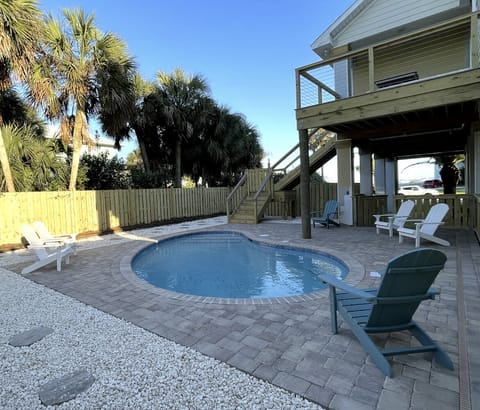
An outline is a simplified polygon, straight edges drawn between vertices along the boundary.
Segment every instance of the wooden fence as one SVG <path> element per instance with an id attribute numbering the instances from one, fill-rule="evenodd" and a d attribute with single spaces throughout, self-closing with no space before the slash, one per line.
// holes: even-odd
<path id="1" fill-rule="evenodd" d="M 57 234 L 75 232 L 86 235 L 102 233 L 142 226 L 159 224 L 171 221 L 225 214 L 226 210 L 226 198 L 231 188 L 223 188 L 114 190 L 100 191 L 74 191 L 11 193 L 0 193 L 0 251 L 18 247 L 21 237 L 19 229 L 21 224 L 41 220 L 46 223 L 52 233 Z M 452 227 L 464 227 L 480 229 L 480 197 L 476 195 L 439 195 L 441 196 L 408 197 L 416 202 L 411 218 L 423 218 L 434 203 L 443 202 L 449 205 L 450 210 L 445 219 L 445 225 Z M 372 214 L 385 212 L 386 204 L 386 196 L 370 196 L 354 195 L 353 199 L 355 226 L 373 226 Z M 320 211 L 328 199 L 336 199 L 337 191 L 336 183 L 311 184 L 311 209 Z M 272 202 L 266 212 L 265 216 L 284 216 L 285 204 Z M 294 205 L 295 215 L 300 216 L 300 190 L 296 188 L 296 199 Z M 397 209 L 406 196 L 395 196 L 395 205 Z"/>
<path id="2" fill-rule="evenodd" d="M 318 211 L 322 210 L 325 202 L 330 199 L 337 199 L 337 183 L 314 183 L 310 185 L 310 207 L 312 211 Z M 266 216 L 284 216 L 284 204 L 276 202 L 270 204 L 265 213 Z M 296 193 L 296 199 L 294 205 L 294 211 L 296 216 L 300 216 L 301 212 L 300 199 L 300 190 L 299 187 L 294 190 Z"/>
<path id="3" fill-rule="evenodd" d="M 0 250 L 18 247 L 21 237 L 19 229 L 21 224 L 41 220 L 47 225 L 52 233 L 57 234 L 72 232 L 83 234 L 101 233 L 144 225 L 153 225 L 169 221 L 217 215 L 226 212 L 226 198 L 230 188 L 212 188 L 180 189 L 161 189 L 82 191 L 0 193 Z"/>
<path id="4" fill-rule="evenodd" d="M 457 195 L 437 195 L 413 196 L 399 195 L 394 197 L 394 206 L 396 211 L 400 206 L 401 202 L 407 199 L 411 199 L 416 203 L 410 217 L 412 219 L 424 219 L 433 204 L 440 203 L 446 203 L 449 207 L 449 211 L 444 220 L 444 226 L 448 227 L 469 228 L 479 228 L 480 218 L 480 200 L 474 195 Z M 359 195 L 353 196 L 354 204 L 354 224 L 357 226 L 371 226 L 373 222 L 372 214 L 377 214 L 386 213 L 386 205 L 387 199 L 386 195 L 367 196 Z"/>

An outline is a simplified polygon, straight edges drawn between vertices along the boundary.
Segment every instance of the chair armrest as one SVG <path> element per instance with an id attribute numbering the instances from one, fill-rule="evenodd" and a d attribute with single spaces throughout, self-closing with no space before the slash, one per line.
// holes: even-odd
<path id="1" fill-rule="evenodd" d="M 375 222 L 373 223 L 376 223 L 382 220 L 383 219 L 388 218 L 388 219 L 392 218 L 392 220 L 395 216 L 395 214 L 391 213 L 389 214 L 375 214 L 371 215 L 375 218 Z"/>
<path id="2" fill-rule="evenodd" d="M 373 214 L 372 216 L 376 218 L 379 217 L 385 217 L 392 216 L 396 215 L 392 213 L 388 213 L 386 214 Z"/>
<path id="3" fill-rule="evenodd" d="M 78 234 L 77 233 L 73 233 L 71 234 L 67 234 L 55 235 L 50 239 L 55 239 L 59 240 L 63 239 L 72 240 L 76 240 L 76 238 Z"/>
<path id="4" fill-rule="evenodd" d="M 416 222 L 415 225 L 421 225 L 419 226 L 424 225 L 433 224 L 438 225 L 446 223 L 444 222 Z"/>
<path id="5" fill-rule="evenodd" d="M 363 290 L 355 288 L 347 284 L 333 276 L 326 274 L 321 274 L 317 276 L 322 280 L 322 281 L 330 286 L 335 288 L 340 289 L 354 296 L 359 297 L 366 300 L 370 302 L 375 300 L 377 296 Z"/>
<path id="6" fill-rule="evenodd" d="M 60 238 L 51 238 L 43 240 L 43 244 L 49 246 L 49 245 L 52 246 L 56 244 L 58 246 L 64 245 L 64 239 Z"/>
<path id="7" fill-rule="evenodd" d="M 59 249 L 57 248 L 62 248 L 64 247 L 64 243 L 62 242 L 57 242 L 59 241 L 56 242 L 46 243 L 34 245 L 27 245 L 27 248 L 32 249 L 39 249 L 54 248 Z"/>

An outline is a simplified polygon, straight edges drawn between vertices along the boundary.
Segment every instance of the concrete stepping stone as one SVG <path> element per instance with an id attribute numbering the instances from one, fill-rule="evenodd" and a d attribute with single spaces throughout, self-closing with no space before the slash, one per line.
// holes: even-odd
<path id="1" fill-rule="evenodd" d="M 11 337 L 8 343 L 13 346 L 16 347 L 30 346 L 30 345 L 43 339 L 44 337 L 53 332 L 53 329 L 44 326 L 40 326 L 15 335 Z"/>
<path id="2" fill-rule="evenodd" d="M 52 405 L 57 405 L 75 398 L 79 394 L 87 390 L 94 383 L 95 379 L 92 375 L 85 370 L 79 370 L 77 371 L 53 380 L 41 386 L 39 393 L 39 397 L 42 403 L 47 406 Z"/>

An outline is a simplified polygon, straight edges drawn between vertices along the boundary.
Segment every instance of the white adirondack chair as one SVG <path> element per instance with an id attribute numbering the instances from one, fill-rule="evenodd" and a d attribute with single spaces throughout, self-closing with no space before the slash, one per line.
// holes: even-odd
<path id="1" fill-rule="evenodd" d="M 72 247 L 61 240 L 57 239 L 44 240 L 40 239 L 36 232 L 30 225 L 25 224 L 21 226 L 21 233 L 28 243 L 28 248 L 33 250 L 38 260 L 32 264 L 26 267 L 22 270 L 22 274 L 30 273 L 55 261 L 57 265 L 57 271 L 61 271 L 61 265 L 63 257 L 67 265 L 69 262 L 69 255 L 73 252 Z M 47 251 L 51 249 L 51 253 Z"/>
<path id="2" fill-rule="evenodd" d="M 420 245 L 420 241 L 422 238 L 444 246 L 450 246 L 449 242 L 436 236 L 435 233 L 438 227 L 443 224 L 443 220 L 449 209 L 448 205 L 443 203 L 439 203 L 432 206 L 424 220 L 407 220 L 406 222 L 415 222 L 415 229 L 403 227 L 397 229 L 399 236 L 399 243 L 402 243 L 404 237 L 415 238 L 415 246 L 417 249 Z"/>
<path id="3" fill-rule="evenodd" d="M 409 216 L 414 206 L 414 200 L 405 200 L 400 206 L 396 214 L 391 213 L 387 214 L 374 214 L 375 220 L 376 233 L 379 234 L 381 229 L 389 230 L 389 236 L 392 237 L 394 228 L 397 229 L 404 226 L 405 222 Z"/>
<path id="4" fill-rule="evenodd" d="M 74 254 L 76 254 L 77 240 L 76 241 L 77 234 L 75 233 L 59 235 L 55 235 L 51 234 L 46 226 L 43 222 L 39 221 L 33 221 L 32 226 L 35 231 L 40 239 L 44 241 L 58 240 L 62 241 L 67 244 L 68 244 L 72 247 Z"/>

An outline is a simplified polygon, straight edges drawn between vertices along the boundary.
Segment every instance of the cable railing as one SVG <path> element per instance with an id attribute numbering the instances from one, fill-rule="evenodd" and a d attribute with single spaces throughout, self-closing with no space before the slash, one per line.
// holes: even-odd
<path id="1" fill-rule="evenodd" d="M 348 52 L 329 59 L 301 67 L 296 69 L 297 95 L 297 109 L 331 102 L 381 90 L 427 80 L 479 67 L 480 48 L 479 43 L 478 20 L 479 12 L 449 20 L 437 25 L 432 26 L 357 50 Z"/>

